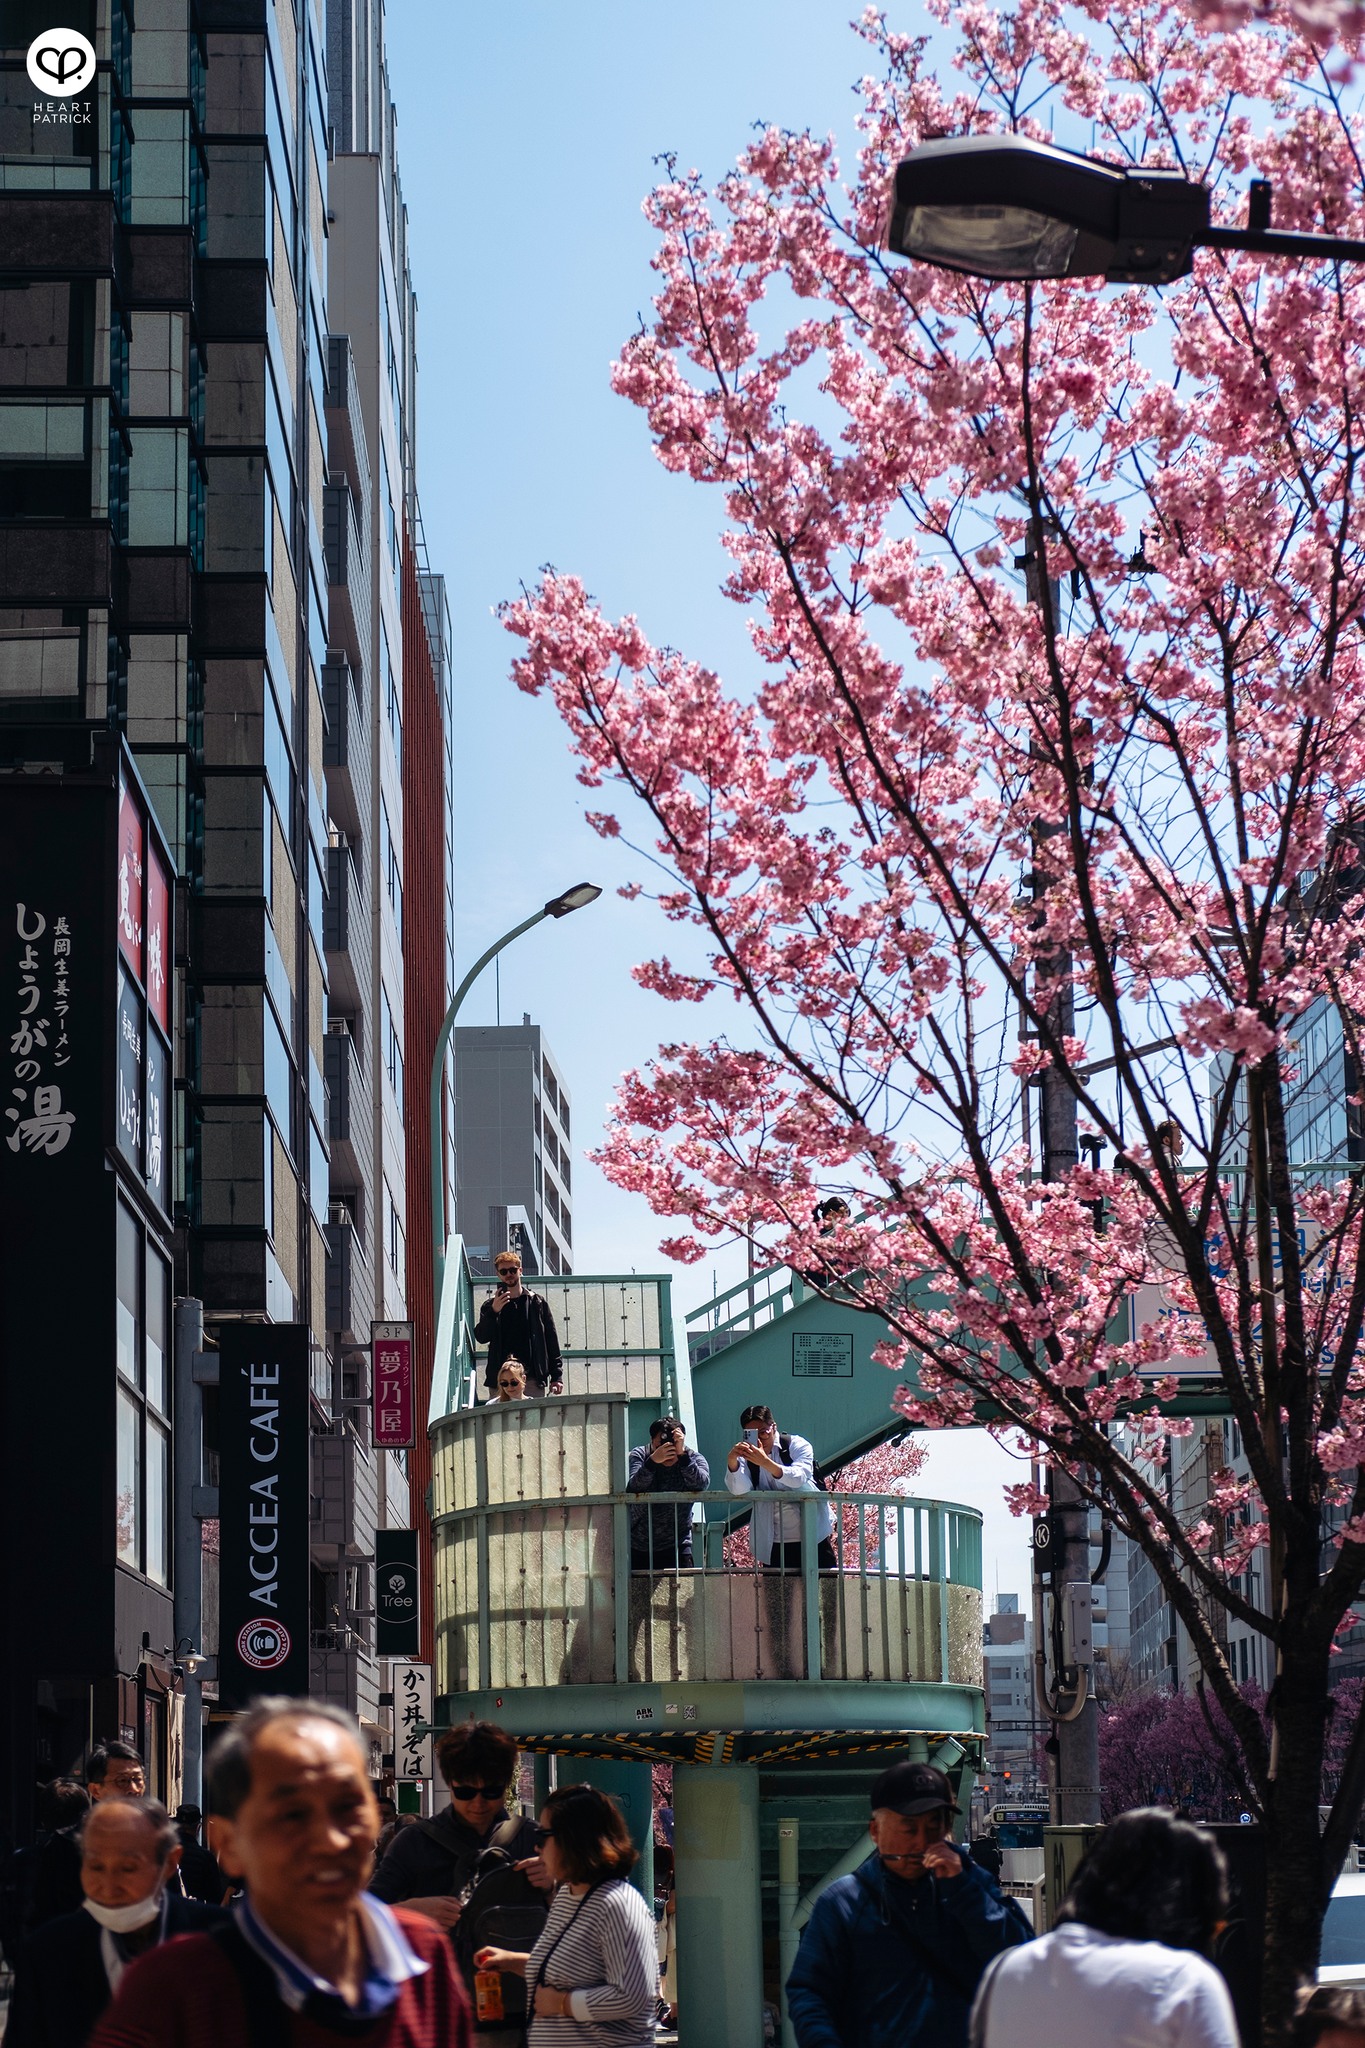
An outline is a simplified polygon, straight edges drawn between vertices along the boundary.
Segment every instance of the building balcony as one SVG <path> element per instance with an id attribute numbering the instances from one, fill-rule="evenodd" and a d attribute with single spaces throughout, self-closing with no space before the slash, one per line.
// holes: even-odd
<path id="1" fill-rule="evenodd" d="M 352 917 L 358 907 L 355 900 L 359 884 L 354 858 L 348 845 L 335 845 L 328 848 L 327 901 L 324 912 L 324 943 L 328 954 L 348 951 Z"/>
<path id="2" fill-rule="evenodd" d="M 329 586 L 328 646 L 342 650 L 353 667 L 361 670 L 368 655 L 370 631 L 369 574 L 366 545 L 350 486 L 344 482 L 324 486 L 324 517 L 323 540 Z"/>
<path id="3" fill-rule="evenodd" d="M 324 1040 L 324 1068 L 328 1099 L 328 1131 L 330 1152 L 331 1186 L 335 1189 L 369 1186 L 373 1157 L 372 1101 L 364 1079 L 357 1046 L 349 1030 L 332 1026 Z"/>
<path id="4" fill-rule="evenodd" d="M 323 748 L 330 815 L 351 837 L 362 837 L 368 821 L 369 738 L 365 726 L 358 671 L 347 662 L 324 665 L 322 680 L 327 732 Z"/>
<path id="5" fill-rule="evenodd" d="M 309 1691 L 312 1698 L 326 1700 L 353 1715 L 371 1730 L 378 1730 L 379 1666 L 373 1654 L 357 1640 L 339 1648 L 336 1639 L 340 1631 L 322 1630 L 314 1633 L 310 1645 L 309 1670 Z"/>
<path id="6" fill-rule="evenodd" d="M 326 1265 L 326 1325 L 328 1332 L 354 1344 L 368 1345 L 374 1301 L 372 1275 L 363 1243 L 352 1221 L 335 1220 L 326 1225 L 327 1260 Z"/>
<path id="7" fill-rule="evenodd" d="M 624 1491 L 630 1398 L 619 1394 L 495 1405 L 442 1418 L 432 1427 L 437 1690 L 467 1713 L 495 1712 L 514 1733 L 564 1731 L 660 1743 L 684 1757 L 706 1727 L 751 1733 L 821 1729 L 837 1747 L 841 1731 L 924 1726 L 975 1739 L 982 1726 L 981 1518 L 976 1510 L 940 1502 L 861 1494 L 794 1494 L 805 1530 L 801 1566 L 758 1570 L 739 1525 L 747 1506 L 728 1492 L 648 1496 L 653 1510 L 670 1502 L 693 1519 L 694 1569 L 632 1569 L 632 1512 L 642 1501 Z M 818 1570 L 815 1521 L 823 1500 L 833 1510 L 840 1569 Z"/>
<path id="8" fill-rule="evenodd" d="M 357 1114 L 363 1111 L 362 1079 L 357 1048 L 349 1030 L 328 1032 L 324 1041 L 324 1072 L 328 1095 L 328 1135 L 331 1146 L 349 1143 L 352 1138 L 353 1107 Z"/>
<path id="9" fill-rule="evenodd" d="M 370 490 L 371 473 L 360 398 L 349 335 L 331 335 L 327 343 L 327 380 L 326 401 L 329 469 L 343 473 L 362 502 Z"/>
<path id="10" fill-rule="evenodd" d="M 315 1429 L 311 1435 L 313 1513 L 310 1538 L 315 1562 L 332 1564 L 373 1559 L 377 1508 L 377 1485 L 371 1457 L 348 1423 L 335 1422 L 323 1429 Z"/>

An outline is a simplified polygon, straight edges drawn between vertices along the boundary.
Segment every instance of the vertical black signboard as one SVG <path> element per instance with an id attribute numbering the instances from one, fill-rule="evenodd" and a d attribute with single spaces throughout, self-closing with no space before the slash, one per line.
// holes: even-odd
<path id="1" fill-rule="evenodd" d="M 108 1669 L 112 1659 L 115 1506 L 113 1497 L 114 1355 L 113 1183 L 105 1153 L 113 1029 L 113 787 L 110 779 L 65 783 L 40 777 L 6 776 L 0 799 L 0 1537 L 9 1566 L 0 1595 L 0 1682 L 21 1710 L 10 1734 L 0 1719 L 0 1756 L 29 1762 L 24 1718 L 31 1710 L 35 1677 Z"/>
<path id="2" fill-rule="evenodd" d="M 418 1656 L 420 1649 L 418 1589 L 417 1531 L 407 1529 L 376 1531 L 375 1598 L 377 1656 L 405 1658 Z"/>
<path id="3" fill-rule="evenodd" d="M 224 1704 L 239 1706 L 259 1693 L 306 1694 L 309 1688 L 309 1574 L 310 1556 L 309 1331 L 306 1325 L 240 1323 L 223 1326 L 219 1338 L 220 1492 L 220 1696 Z"/>

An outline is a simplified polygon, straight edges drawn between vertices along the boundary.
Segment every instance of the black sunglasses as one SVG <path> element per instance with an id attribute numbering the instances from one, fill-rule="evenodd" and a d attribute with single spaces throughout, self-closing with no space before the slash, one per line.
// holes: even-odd
<path id="1" fill-rule="evenodd" d="M 467 1801 L 482 1797 L 486 1800 L 504 1800 L 507 1788 L 502 1785 L 472 1784 L 452 1784 L 449 1789 L 453 1799 Z"/>
<path id="2" fill-rule="evenodd" d="M 534 1830 L 535 1845 L 538 1849 L 554 1837 L 554 1831 L 538 1824 Z"/>

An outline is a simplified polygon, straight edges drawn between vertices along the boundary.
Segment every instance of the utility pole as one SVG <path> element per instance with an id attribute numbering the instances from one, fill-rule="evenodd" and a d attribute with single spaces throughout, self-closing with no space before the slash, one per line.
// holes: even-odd
<path id="1" fill-rule="evenodd" d="M 216 1677 L 216 1660 L 205 1654 L 202 1638 L 202 1521 L 218 1515 L 218 1489 L 203 1485 L 203 1386 L 217 1383 L 218 1355 L 203 1352 L 203 1303 L 191 1297 L 176 1300 L 174 1327 L 174 1574 L 173 1623 L 176 1640 L 172 1660 L 182 1673 L 184 1700 L 181 1801 L 203 1808 L 203 1680 Z"/>
<path id="2" fill-rule="evenodd" d="M 1054 1672 L 1054 1689 L 1063 1713 L 1052 1718 L 1057 1746 L 1053 1819 L 1062 1825 L 1100 1822 L 1098 1708 L 1093 1693 L 1089 1509 L 1072 1474 L 1054 1466 L 1048 1476 L 1056 1558 L 1051 1592 L 1061 1626 L 1053 1629 L 1053 1641 L 1062 1643 L 1061 1668 Z M 1079 1161 L 1078 1117 L 1075 1096 L 1050 1063 L 1041 1075 L 1042 1179 L 1060 1181 L 1075 1171 Z M 1028 595 L 1060 631 L 1060 579 L 1046 574 L 1045 546 L 1056 530 L 1037 520 L 1031 523 L 1027 554 L 1016 563 L 1025 570 Z M 1052 1038 L 1073 1036 L 1075 1016 L 1073 961 L 1069 952 L 1057 948 L 1039 963 L 1051 994 L 1045 1015 Z M 1062 828 L 1034 823 L 1034 853 Z M 1031 894 L 1040 903 L 1048 884 L 1035 857 Z"/>

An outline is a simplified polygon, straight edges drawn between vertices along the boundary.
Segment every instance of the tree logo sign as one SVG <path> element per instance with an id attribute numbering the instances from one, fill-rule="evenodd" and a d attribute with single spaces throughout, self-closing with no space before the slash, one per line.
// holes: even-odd
<path id="1" fill-rule="evenodd" d="M 30 45 L 27 52 L 27 73 L 36 90 L 45 97 L 71 98 L 83 92 L 92 81 L 96 67 L 96 54 L 91 42 L 79 31 L 65 27 L 43 31 Z"/>

